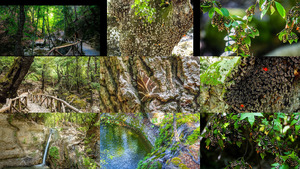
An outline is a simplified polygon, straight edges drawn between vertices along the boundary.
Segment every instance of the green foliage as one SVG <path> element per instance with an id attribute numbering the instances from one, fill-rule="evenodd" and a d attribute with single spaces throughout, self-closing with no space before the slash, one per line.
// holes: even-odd
<path id="1" fill-rule="evenodd" d="M 83 163 L 85 167 L 88 167 L 88 169 L 96 169 L 97 168 L 97 164 L 94 160 L 89 157 L 83 157 Z"/>
<path id="2" fill-rule="evenodd" d="M 139 15 L 140 17 L 140 19 L 145 18 L 145 19 L 148 23 L 152 23 L 155 18 L 156 9 L 151 7 L 149 2 L 151 1 L 149 0 L 135 0 L 134 4 L 130 7 L 133 9 L 135 9 L 135 15 Z"/>
<path id="3" fill-rule="evenodd" d="M 270 10 L 271 15 L 277 10 L 280 15 L 286 22 L 286 26 L 281 32 L 277 34 L 279 39 L 285 44 L 288 40 L 290 44 L 298 41 L 297 35 L 291 31 L 295 28 L 300 33 L 300 23 L 299 18 L 300 8 L 300 4 L 298 3 L 293 7 L 289 11 L 287 16 L 286 14 L 286 10 L 281 4 L 281 3 L 274 0 L 263 0 L 255 1 L 257 2 L 246 10 L 246 15 L 242 17 L 231 14 L 229 12 L 226 8 L 222 8 L 222 6 L 220 2 L 212 0 L 201 1 L 201 9 L 203 13 L 208 12 L 209 17 L 212 18 L 211 23 L 213 27 L 217 26 L 219 31 L 226 31 L 228 35 L 224 39 L 226 42 L 225 52 L 230 51 L 242 56 L 250 56 L 251 39 L 259 35 L 259 31 L 253 26 L 251 24 L 252 19 L 255 13 L 256 4 L 258 3 L 258 7 L 261 12 L 260 18 L 262 19 L 265 14 Z"/>
<path id="4" fill-rule="evenodd" d="M 299 168 L 300 159 L 298 155 L 300 150 L 298 146 L 299 142 L 298 138 L 300 134 L 299 130 L 300 128 L 300 123 L 299 121 L 300 113 L 232 113 L 228 114 L 216 114 L 212 115 L 212 120 L 206 128 L 207 131 L 200 137 L 206 137 L 206 150 L 214 151 L 215 147 L 219 146 L 223 149 L 228 146 L 232 146 L 236 145 L 242 149 L 249 143 L 253 146 L 251 151 L 255 151 L 263 160 L 267 156 L 274 158 L 274 156 L 276 157 L 273 164 L 272 163 L 273 168 Z M 250 166 L 243 158 L 232 162 L 232 164 L 228 166 L 228 168 L 233 167 Z M 242 153 L 241 156 L 247 156 L 247 154 Z"/>
<path id="5" fill-rule="evenodd" d="M 49 156 L 54 159 L 57 160 L 59 159 L 59 151 L 58 147 L 54 146 L 52 147 L 50 147 L 49 152 Z"/>
<path id="6" fill-rule="evenodd" d="M 187 143 L 190 145 L 194 144 L 200 137 L 200 125 L 198 128 L 194 130 L 192 134 L 187 137 Z"/>
<path id="7" fill-rule="evenodd" d="M 252 127 L 255 120 L 255 117 L 258 116 L 264 116 L 260 113 L 241 113 L 241 117 L 240 120 L 242 120 L 246 118 L 248 118 L 248 122 L 251 124 L 251 128 Z"/>

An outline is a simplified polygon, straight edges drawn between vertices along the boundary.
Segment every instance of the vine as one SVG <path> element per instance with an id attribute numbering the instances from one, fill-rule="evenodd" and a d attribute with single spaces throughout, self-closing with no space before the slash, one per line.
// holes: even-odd
<path id="1" fill-rule="evenodd" d="M 203 13 L 208 13 L 208 15 L 211 19 L 211 24 L 213 27 L 217 27 L 220 32 L 227 30 L 227 35 L 224 39 L 226 42 L 225 52 L 229 51 L 237 54 L 243 56 L 248 56 L 251 54 L 250 50 L 251 42 L 251 38 L 254 38 L 259 35 L 259 31 L 253 26 L 249 25 L 256 11 L 257 6 L 261 12 L 260 16 L 261 20 L 269 10 L 272 16 L 275 12 L 277 10 L 281 17 L 286 20 L 286 25 L 284 29 L 280 32 L 277 35 L 280 41 L 284 43 L 288 41 L 291 45 L 294 42 L 298 43 L 298 36 L 292 31 L 297 30 L 300 34 L 300 2 L 299 2 L 289 10 L 288 14 L 286 16 L 286 12 L 283 6 L 278 2 L 274 0 L 257 0 L 255 4 L 246 9 L 246 15 L 242 17 L 235 15 L 231 15 L 228 9 L 222 7 L 221 3 L 217 1 L 213 0 L 205 0 L 201 2 L 201 6 L 200 8 Z"/>

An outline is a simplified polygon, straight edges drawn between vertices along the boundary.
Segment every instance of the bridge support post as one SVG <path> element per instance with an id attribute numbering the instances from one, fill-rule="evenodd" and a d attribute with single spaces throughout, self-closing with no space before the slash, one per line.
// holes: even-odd
<path id="1" fill-rule="evenodd" d="M 51 97 L 50 102 L 50 110 L 52 113 L 53 103 L 53 99 Z"/>
<path id="2" fill-rule="evenodd" d="M 58 112 L 61 112 L 61 102 L 59 101 L 57 101 L 57 104 Z"/>
<path id="3" fill-rule="evenodd" d="M 21 99 L 18 99 L 18 104 L 20 112 L 21 110 Z"/>
<path id="4" fill-rule="evenodd" d="M 14 113 L 11 111 L 13 111 L 12 107 L 13 103 L 11 103 L 10 106 L 10 113 Z"/>
<path id="5" fill-rule="evenodd" d="M 29 98 L 25 97 L 25 108 L 23 109 L 27 108 L 29 111 L 28 106 L 28 99 Z"/>

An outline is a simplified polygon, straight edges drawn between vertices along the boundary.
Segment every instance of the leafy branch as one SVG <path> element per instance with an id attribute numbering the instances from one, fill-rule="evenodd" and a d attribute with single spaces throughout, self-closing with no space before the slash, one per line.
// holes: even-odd
<path id="1" fill-rule="evenodd" d="M 287 15 L 285 10 L 283 6 L 278 2 L 274 0 L 257 0 L 255 4 L 246 9 L 246 15 L 242 17 L 235 15 L 231 15 L 229 11 L 225 8 L 223 8 L 220 2 L 213 0 L 206 0 L 201 2 L 201 9 L 204 14 L 208 12 L 208 16 L 212 19 L 210 24 L 214 27 L 218 26 L 218 31 L 222 32 L 222 31 L 226 30 L 228 34 L 224 39 L 226 42 L 225 52 L 230 51 L 242 56 L 249 56 L 250 54 L 251 38 L 254 38 L 259 35 L 259 31 L 254 27 L 247 24 L 251 23 L 251 22 L 256 10 L 257 5 L 261 12 L 260 16 L 261 20 L 265 14 L 270 10 L 271 15 L 275 14 L 276 9 L 282 18 L 286 20 L 286 27 L 281 32 L 277 34 L 278 38 L 285 44 L 288 40 L 290 44 L 294 42 L 298 43 L 298 37 L 293 31 L 294 27 L 300 34 L 300 23 L 299 19 L 300 11 L 300 3 L 298 2 L 296 6 L 292 7 Z"/>

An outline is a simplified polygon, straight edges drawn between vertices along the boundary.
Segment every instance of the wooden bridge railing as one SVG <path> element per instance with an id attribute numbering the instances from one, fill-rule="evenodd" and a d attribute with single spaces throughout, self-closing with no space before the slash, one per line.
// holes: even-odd
<path id="1" fill-rule="evenodd" d="M 28 93 L 28 97 L 33 103 L 37 103 L 41 106 L 43 106 L 50 110 L 52 112 L 66 112 L 66 108 L 68 108 L 75 112 L 79 113 L 83 113 L 83 112 L 71 105 L 65 101 L 61 99 L 57 98 L 53 96 L 41 94 L 33 94 L 29 92 Z"/>
<path id="2" fill-rule="evenodd" d="M 10 113 L 14 113 L 14 111 L 18 112 L 19 113 L 25 113 L 29 111 L 28 106 L 27 108 L 28 104 L 27 95 L 22 95 L 24 96 L 20 96 L 12 99 L 7 99 L 5 106 L 0 109 L 0 113 L 2 112 L 9 111 Z"/>
<path id="3" fill-rule="evenodd" d="M 83 41 L 79 40 L 78 41 L 74 43 L 61 46 L 55 47 L 54 47 L 45 55 L 49 56 L 52 52 L 55 53 L 56 53 L 61 56 L 65 56 L 63 54 L 58 51 L 58 49 L 67 47 L 71 46 L 71 47 L 67 53 L 65 54 L 66 56 L 71 55 L 75 55 L 75 51 L 76 49 L 78 53 L 79 52 L 80 55 L 82 52 L 81 53 L 82 49 L 81 51 L 82 47 L 82 42 Z M 80 43 L 81 49 L 76 48 L 76 46 L 79 42 Z"/>

